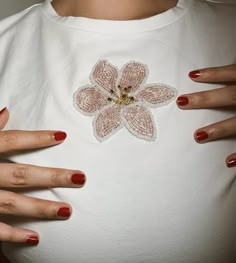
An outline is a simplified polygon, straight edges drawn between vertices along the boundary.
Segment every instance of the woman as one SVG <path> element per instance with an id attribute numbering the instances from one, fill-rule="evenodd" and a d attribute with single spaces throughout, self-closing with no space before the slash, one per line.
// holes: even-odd
<path id="1" fill-rule="evenodd" d="M 236 73 L 235 65 L 194 71 L 189 74 L 192 81 L 185 75 L 194 68 L 232 64 L 236 61 L 234 19 L 235 5 L 223 5 L 185 0 L 175 1 L 113 1 L 53 0 L 34 6 L 2 22 L 0 28 L 2 44 L 0 50 L 2 61 L 0 84 L 1 88 L 2 106 L 8 106 L 10 113 L 9 122 L 2 134 L 2 152 L 56 145 L 64 141 L 66 134 L 57 130 L 66 130 L 68 137 L 64 143 L 56 147 L 7 155 L 5 159 L 25 165 L 2 164 L 1 195 L 2 204 L 1 213 L 40 218 L 71 218 L 67 221 L 60 222 L 13 220 L 12 225 L 36 230 L 24 230 L 1 225 L 0 240 L 39 244 L 34 248 L 5 244 L 4 250 L 12 262 L 95 262 L 234 262 L 236 257 L 234 242 L 235 200 L 234 170 L 226 168 L 235 166 L 235 154 L 229 155 L 225 165 L 223 159 L 234 151 L 235 143 L 233 138 L 225 139 L 235 134 L 235 110 L 228 106 L 234 106 Z M 10 187 L 63 187 L 82 186 L 85 182 L 84 174 L 78 168 L 86 172 L 88 182 L 83 189 L 54 189 L 23 191 L 17 194 L 3 190 Z M 229 83 L 226 87 L 195 83 L 191 81 Z M 2 127 L 7 123 L 8 112 L 5 108 L 1 115 Z M 25 130 L 56 130 L 39 132 L 9 131 L 10 129 Z M 46 169 L 45 167 L 72 167 L 73 170 Z M 223 140 L 202 145 L 196 144 L 192 137 L 193 130 L 195 139 L 199 144 L 219 139 Z M 180 111 L 179 109 L 201 109 L 205 110 Z M 55 202 L 39 200 L 32 197 L 53 200 Z M 25 197 L 20 193 L 26 193 L 31 197 Z"/>

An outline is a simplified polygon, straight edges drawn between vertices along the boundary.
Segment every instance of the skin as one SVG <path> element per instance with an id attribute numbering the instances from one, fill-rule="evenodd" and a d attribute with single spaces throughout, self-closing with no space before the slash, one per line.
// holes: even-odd
<path id="1" fill-rule="evenodd" d="M 79 171 L 51 168 L 14 164 L 0 164 L 0 170 L 5 172 L 0 173 L 0 185 L 2 189 L 9 188 L 0 192 L 0 214 L 7 214 L 15 216 L 27 216 L 45 219 L 68 219 L 69 217 L 61 217 L 56 214 L 59 208 L 66 207 L 71 214 L 73 208 L 68 204 L 27 197 L 8 190 L 12 187 L 16 187 L 13 175 L 23 171 L 24 178 L 24 185 L 18 184 L 17 187 L 76 187 L 80 188 L 84 185 L 76 185 L 71 182 L 71 176 L 76 173 L 83 173 Z M 93 0 L 54 0 L 52 4 L 56 11 L 61 16 L 81 16 L 98 19 L 125 20 L 139 19 L 149 17 L 166 11 L 176 5 L 176 0 Z M 223 89 L 218 89 L 181 95 L 176 101 L 177 105 L 181 110 L 210 108 L 236 106 L 236 65 L 198 70 L 196 78 L 196 72 L 190 74 L 193 81 L 199 82 L 216 83 L 228 83 Z M 4 153 L 9 151 L 30 149 L 51 146 L 56 146 L 64 141 L 55 141 L 54 133 L 58 131 L 0 131 L 0 138 L 1 154 L 4 158 Z M 200 128 L 194 132 L 194 138 L 197 143 L 205 143 L 231 136 L 235 136 L 236 132 L 236 117 Z M 30 236 L 39 239 L 39 234 L 32 230 L 16 228 L 0 222 L 0 241 L 5 241 L 25 243 Z M 6 109 L 0 112 L 0 129 L 3 129 L 9 118 L 9 111 Z M 229 155 L 225 161 L 228 166 L 236 166 L 236 152 Z M 206 140 L 199 142 L 197 139 L 197 132 L 204 131 L 210 136 Z M 188 104 L 184 106 L 180 106 L 181 97 L 188 97 Z M 8 261 L 0 253 L 0 261 L 4 263 Z M 30 206 L 30 211 L 26 208 Z M 1 204 L 5 204 L 5 208 Z"/>
<path id="2" fill-rule="evenodd" d="M 148 17 L 164 12 L 173 7 L 177 5 L 177 0 L 118 0 L 65 0 L 53 0 L 51 3 L 56 11 L 60 16 L 81 16 L 91 18 L 99 19 L 122 20 L 126 20 L 139 19 Z"/>
<path id="3" fill-rule="evenodd" d="M 7 188 L 7 190 L 0 190 L 0 214 L 6 215 L 21 216 L 48 219 L 66 219 L 70 216 L 72 209 L 70 205 L 66 203 L 46 200 L 41 200 L 36 198 L 26 197 L 25 195 L 19 194 L 9 191 L 10 188 L 45 188 L 62 187 L 79 188 L 83 186 L 85 182 L 83 184 L 73 183 L 71 176 L 80 174 L 85 177 L 84 173 L 78 170 L 72 170 L 53 168 L 41 167 L 24 164 L 0 163 L 0 183 L 1 189 Z M 0 131 L 0 153 L 1 159 L 4 159 L 4 154 L 11 152 L 30 149 L 37 149 L 52 146 L 50 147 L 63 143 L 64 139 L 57 140 L 55 135 L 59 133 L 56 131 L 21 131 L 14 130 L 10 131 Z M 23 229 L 15 228 L 0 222 L 0 240 L 5 241 L 25 243 L 29 237 L 39 237 L 38 234 L 34 231 Z M 9 118 L 9 111 L 5 108 L 0 114 L 0 129 L 3 129 Z M 62 208 L 67 209 L 68 211 L 66 216 L 58 215 L 58 211 Z"/>
<path id="4" fill-rule="evenodd" d="M 176 102 L 178 106 L 181 110 L 195 109 L 220 108 L 228 108 L 232 109 L 236 111 L 236 68 L 236 64 L 231 65 L 227 65 L 227 66 L 199 69 L 190 72 L 189 76 L 193 81 L 201 83 L 225 83 L 225 85 L 220 88 L 204 91 L 187 94 L 180 95 Z M 194 138 L 197 143 L 207 143 L 213 141 L 236 136 L 236 115 L 235 117 L 228 119 L 223 120 L 219 122 L 211 124 L 205 127 L 202 127 L 194 131 Z M 225 164 L 230 168 L 235 167 L 236 165 L 236 153 L 229 153 L 225 160 Z M 209 137 L 199 142 L 198 135 L 199 132 L 205 132 Z M 187 98 L 188 102 L 185 106 L 181 106 L 179 102 L 180 102 L 183 97 Z"/>

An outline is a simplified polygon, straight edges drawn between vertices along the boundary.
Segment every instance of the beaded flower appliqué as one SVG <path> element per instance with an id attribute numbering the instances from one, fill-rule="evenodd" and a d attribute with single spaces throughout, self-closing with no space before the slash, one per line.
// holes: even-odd
<path id="1" fill-rule="evenodd" d="M 120 71 L 107 60 L 100 60 L 94 67 L 90 76 L 91 84 L 79 88 L 74 94 L 74 104 L 75 108 L 85 115 L 91 116 L 95 116 L 93 123 L 95 137 L 101 142 L 110 137 L 123 127 L 126 127 L 130 133 L 141 139 L 151 141 L 155 141 L 156 137 L 156 128 L 153 116 L 151 112 L 148 108 L 155 108 L 169 104 L 177 95 L 177 90 L 167 85 L 161 84 L 154 84 L 144 85 L 148 76 L 148 69 L 146 65 L 135 61 L 131 61 L 124 65 Z"/>

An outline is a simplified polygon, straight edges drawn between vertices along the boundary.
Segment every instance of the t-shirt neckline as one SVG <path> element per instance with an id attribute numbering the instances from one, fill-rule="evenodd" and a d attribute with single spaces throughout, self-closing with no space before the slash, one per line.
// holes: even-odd
<path id="1" fill-rule="evenodd" d="M 95 19 L 83 17 L 65 16 L 60 16 L 51 4 L 52 0 L 46 0 L 41 6 L 44 13 L 52 20 L 59 24 L 70 27 L 84 30 L 97 32 L 104 33 L 109 33 L 116 34 L 114 33 L 127 34 L 136 33 L 148 31 L 158 29 L 166 26 L 175 22 L 183 16 L 184 16 L 193 1 L 194 0 L 178 0 L 177 5 L 174 7 L 160 14 L 155 15 L 147 18 L 135 20 L 115 20 Z"/>

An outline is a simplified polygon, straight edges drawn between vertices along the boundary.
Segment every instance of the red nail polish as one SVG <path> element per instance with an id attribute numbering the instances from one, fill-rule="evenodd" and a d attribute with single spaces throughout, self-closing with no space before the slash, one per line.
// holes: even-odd
<path id="1" fill-rule="evenodd" d="M 69 208 L 65 207 L 64 207 L 62 208 L 61 208 L 58 210 L 57 215 L 61 217 L 66 217 L 66 218 L 70 217 L 71 213 Z"/>
<path id="2" fill-rule="evenodd" d="M 0 115 L 1 114 L 6 110 L 6 107 L 4 108 L 0 111 Z"/>
<path id="3" fill-rule="evenodd" d="M 86 179 L 84 174 L 74 174 L 73 176 L 72 174 L 71 181 L 75 184 L 80 185 L 84 185 L 84 184 L 86 180 Z"/>
<path id="4" fill-rule="evenodd" d="M 234 167 L 236 166 L 236 159 L 231 159 L 227 161 L 227 165 L 229 168 Z"/>
<path id="5" fill-rule="evenodd" d="M 37 236 L 32 236 L 28 237 L 28 239 L 26 240 L 26 244 L 27 243 L 31 245 L 37 245 L 39 242 L 39 240 Z"/>
<path id="6" fill-rule="evenodd" d="M 200 142 L 205 140 L 209 138 L 209 136 L 207 132 L 201 131 L 202 132 L 197 132 L 196 135 L 197 142 L 198 140 Z"/>
<path id="7" fill-rule="evenodd" d="M 189 77 L 191 78 L 195 78 L 194 79 L 199 77 L 201 74 L 202 73 L 198 70 L 194 70 L 196 71 L 192 71 L 189 73 Z"/>
<path id="8" fill-rule="evenodd" d="M 66 139 L 67 135 L 65 132 L 56 132 L 54 135 L 55 140 L 58 141 L 62 141 Z"/>
<path id="9" fill-rule="evenodd" d="M 182 96 L 180 96 L 179 98 L 178 96 L 177 103 L 179 106 L 186 106 L 189 102 L 189 101 L 188 97 Z"/>

